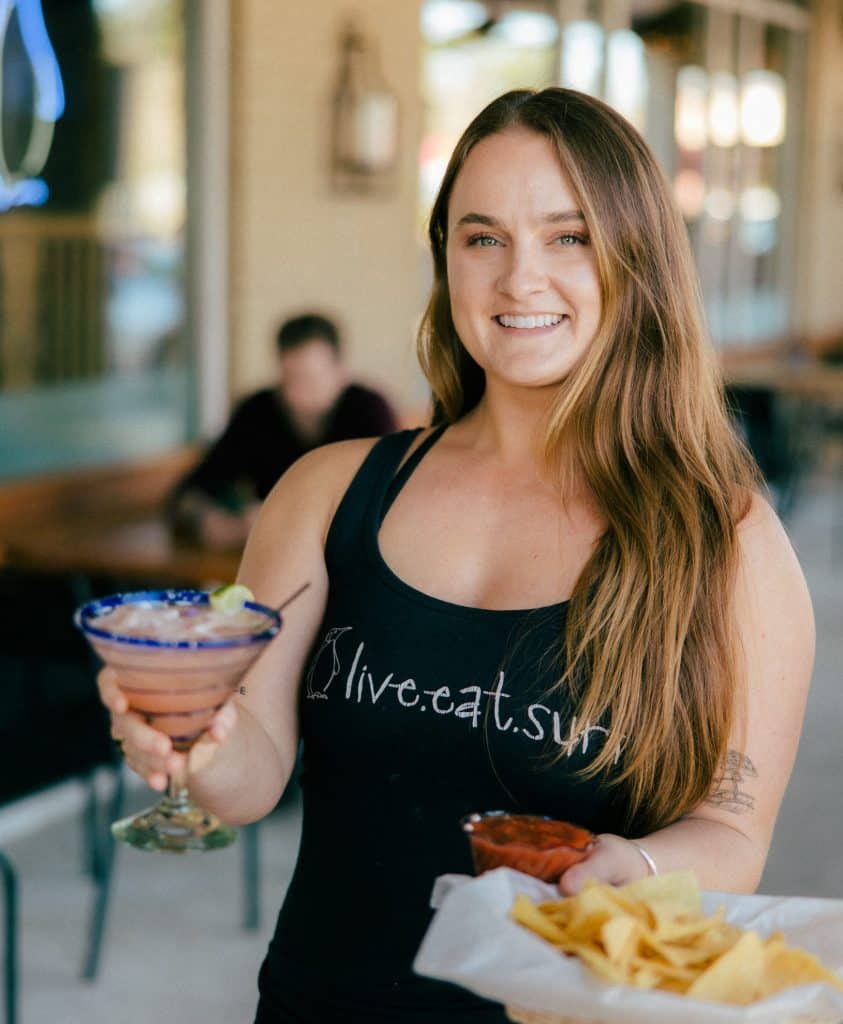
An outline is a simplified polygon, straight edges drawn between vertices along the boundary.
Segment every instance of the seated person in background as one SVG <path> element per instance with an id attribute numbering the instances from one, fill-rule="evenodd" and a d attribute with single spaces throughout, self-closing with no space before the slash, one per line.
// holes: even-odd
<path id="1" fill-rule="evenodd" d="M 326 443 L 385 434 L 396 429 L 395 415 L 386 400 L 375 392 L 350 381 L 341 357 L 339 331 L 334 323 L 321 315 L 307 314 L 284 321 L 277 333 L 280 373 L 279 384 L 250 395 L 237 406 L 225 430 L 193 470 L 179 484 L 168 501 L 168 512 L 176 531 L 214 547 L 235 547 L 244 543 L 259 506 L 284 471 L 303 454 Z"/>

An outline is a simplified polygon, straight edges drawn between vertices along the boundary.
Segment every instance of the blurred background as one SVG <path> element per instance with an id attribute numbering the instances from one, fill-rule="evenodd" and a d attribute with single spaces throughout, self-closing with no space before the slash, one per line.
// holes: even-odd
<path id="1" fill-rule="evenodd" d="M 453 144 L 472 115 L 506 88 L 564 84 L 605 98 L 641 130 L 660 159 L 684 217 L 698 265 L 709 332 L 723 362 L 731 408 L 757 457 L 808 575 L 818 618 L 818 662 L 804 739 L 762 887 L 765 891 L 831 897 L 843 895 L 843 799 L 838 793 L 843 542 L 843 0 L 309 0 L 0 0 L 0 678 L 6 698 L 0 717 L 0 835 L 6 911 L 4 997 L 8 1021 L 133 1021 L 178 1008 L 190 1020 L 251 1020 L 257 970 L 295 855 L 299 808 L 294 791 L 249 840 L 223 854 L 167 862 L 126 849 L 114 865 L 103 822 L 115 805 L 144 799 L 122 781 L 93 690 L 94 666 L 69 620 L 74 605 L 89 594 L 149 583 L 202 584 L 234 578 L 239 550 L 210 551 L 172 536 L 160 510 L 173 484 L 224 425 L 235 401 L 274 377 L 273 333 L 282 317 L 308 309 L 324 310 L 341 324 L 352 374 L 387 396 L 406 425 L 424 422 L 428 396 L 412 347 L 430 281 L 425 220 Z"/>

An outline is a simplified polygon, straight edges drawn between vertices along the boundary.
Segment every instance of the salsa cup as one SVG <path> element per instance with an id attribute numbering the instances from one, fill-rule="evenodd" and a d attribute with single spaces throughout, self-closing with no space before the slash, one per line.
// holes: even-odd
<path id="1" fill-rule="evenodd" d="M 469 840 L 476 874 L 504 866 L 517 870 L 546 882 L 555 883 L 568 868 L 584 858 L 594 846 L 595 836 L 589 831 L 573 824 L 542 816 L 509 813 L 502 810 L 471 814 L 462 819 L 461 825 Z"/>

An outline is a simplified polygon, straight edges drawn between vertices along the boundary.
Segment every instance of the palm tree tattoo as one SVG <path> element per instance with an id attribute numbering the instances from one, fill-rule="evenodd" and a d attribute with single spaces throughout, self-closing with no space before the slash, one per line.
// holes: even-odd
<path id="1" fill-rule="evenodd" d="M 758 772 L 750 759 L 739 751 L 729 750 L 718 772 L 713 779 L 712 788 L 705 802 L 737 814 L 747 813 L 754 810 L 755 798 L 741 788 L 747 778 L 758 778 Z"/>

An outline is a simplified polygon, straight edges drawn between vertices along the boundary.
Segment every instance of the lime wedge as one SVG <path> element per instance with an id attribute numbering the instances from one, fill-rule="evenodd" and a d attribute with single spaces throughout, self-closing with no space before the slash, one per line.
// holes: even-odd
<path id="1" fill-rule="evenodd" d="M 254 601 L 254 596 L 249 588 L 241 584 L 229 584 L 218 587 L 209 594 L 210 605 L 214 610 L 227 613 L 237 612 L 242 609 L 247 602 Z"/>

